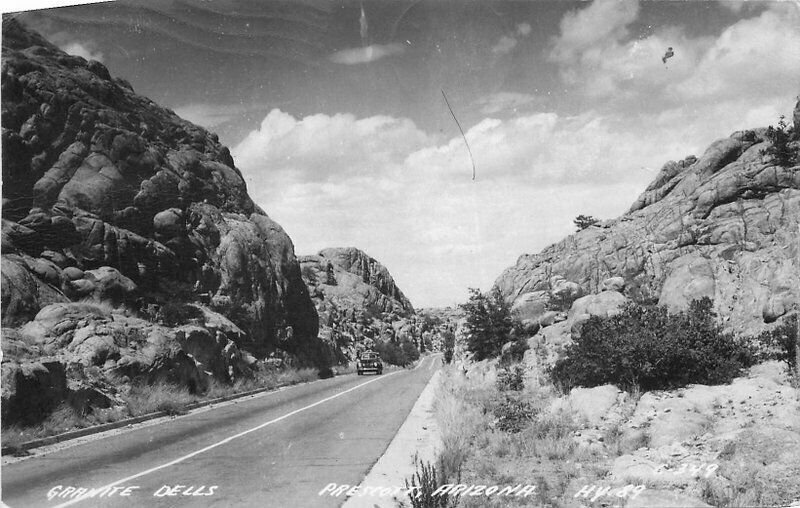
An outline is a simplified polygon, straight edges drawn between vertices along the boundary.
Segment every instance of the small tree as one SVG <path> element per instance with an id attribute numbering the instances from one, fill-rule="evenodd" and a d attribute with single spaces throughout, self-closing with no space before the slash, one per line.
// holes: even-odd
<path id="1" fill-rule="evenodd" d="M 585 229 L 599 222 L 599 219 L 590 216 L 579 214 L 573 221 L 576 227 L 576 231 L 580 231 Z"/>
<path id="2" fill-rule="evenodd" d="M 777 127 L 769 126 L 766 132 L 766 136 L 773 146 L 763 149 L 761 154 L 771 156 L 776 164 L 785 167 L 793 165 L 798 159 L 797 151 L 792 149 L 789 145 L 792 135 L 792 128 L 788 126 L 785 120 L 785 116 L 781 114 Z"/>
<path id="3" fill-rule="evenodd" d="M 466 313 L 466 325 L 468 341 L 467 346 L 469 351 L 473 353 L 476 361 L 496 357 L 500 354 L 502 346 L 511 339 L 511 332 L 514 327 L 514 323 L 510 310 L 499 289 L 496 286 L 488 296 L 481 293 L 478 289 L 470 288 L 470 296 L 469 301 L 461 306 Z"/>
<path id="4" fill-rule="evenodd" d="M 451 363 L 454 355 L 455 345 L 455 335 L 451 330 L 447 330 L 442 333 L 442 343 L 444 358 L 445 363 Z"/>

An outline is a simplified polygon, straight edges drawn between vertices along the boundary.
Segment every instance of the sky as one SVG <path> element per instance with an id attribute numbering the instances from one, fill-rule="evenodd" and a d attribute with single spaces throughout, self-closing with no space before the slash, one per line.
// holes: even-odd
<path id="1" fill-rule="evenodd" d="M 386 266 L 415 307 L 448 306 L 466 301 L 469 286 L 489 290 L 496 278 L 522 254 L 535 252 L 575 231 L 572 221 L 579 213 L 609 220 L 624 213 L 667 161 L 701 154 L 710 143 L 737 130 L 775 124 L 780 114 L 790 116 L 800 89 L 800 6 L 797 2 L 727 1 L 676 2 L 624 0 L 561 1 L 329 0 L 177 0 L 121 1 L 29 11 L 18 17 L 67 52 L 103 62 L 113 74 L 128 79 L 137 91 L 216 133 L 230 149 L 255 202 L 288 231 L 298 254 L 311 254 L 328 247 L 357 246 Z M 29 1 L 2 5 L 5 12 L 34 6 Z M 661 61 L 670 46 L 674 56 Z"/>

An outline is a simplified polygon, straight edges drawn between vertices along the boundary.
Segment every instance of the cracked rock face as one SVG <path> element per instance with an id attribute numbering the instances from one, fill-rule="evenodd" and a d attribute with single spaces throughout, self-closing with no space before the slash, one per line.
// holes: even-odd
<path id="1" fill-rule="evenodd" d="M 366 339 L 383 340 L 410 338 L 419 335 L 413 306 L 399 288 L 386 267 L 359 249 L 353 248 L 327 248 L 315 255 L 301 256 L 300 260 L 303 278 L 309 288 L 320 318 L 320 334 L 341 359 L 353 358 L 355 354 L 354 344 Z"/>
<path id="2" fill-rule="evenodd" d="M 227 148 L 212 134 L 137 94 L 124 79 L 113 77 L 101 63 L 66 54 L 10 18 L 3 20 L 2 77 L 2 325 L 8 329 L 24 326 L 50 305 L 81 301 L 111 306 L 141 316 L 155 316 L 167 305 L 197 305 L 230 318 L 242 332 L 223 337 L 261 358 L 272 352 L 305 364 L 322 366 L 328 362 L 318 334 L 318 316 L 301 277 L 291 238 L 253 202 Z M 194 360 L 203 355 L 185 349 L 198 340 L 174 341 Z M 170 362 L 182 355 L 150 357 L 168 371 Z M 69 353 L 93 355 L 95 346 Z"/>
<path id="3" fill-rule="evenodd" d="M 800 301 L 800 166 L 783 167 L 762 151 L 770 145 L 763 129 L 736 133 L 711 145 L 703 155 L 665 164 L 654 181 L 623 216 L 603 222 L 574 234 L 536 254 L 523 254 L 515 265 L 505 270 L 495 283 L 524 319 L 539 320 L 550 302 L 558 295 L 552 280 L 566 280 L 579 285 L 583 294 L 600 293 L 605 290 L 621 290 L 624 296 L 638 302 L 659 303 L 674 309 L 685 308 L 691 300 L 707 296 L 713 298 L 717 312 L 728 329 L 753 335 L 769 324 L 796 310 Z M 789 146 L 797 152 L 800 143 L 793 141 Z M 794 115 L 800 115 L 800 102 Z"/>

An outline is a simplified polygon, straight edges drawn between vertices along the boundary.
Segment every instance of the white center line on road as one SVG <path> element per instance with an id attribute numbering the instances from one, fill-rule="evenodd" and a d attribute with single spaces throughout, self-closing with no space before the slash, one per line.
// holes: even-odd
<path id="1" fill-rule="evenodd" d="M 116 481 L 96 489 L 90 489 L 89 492 L 100 493 L 106 489 L 110 489 L 122 483 L 126 483 L 132 480 L 179 463 L 241 437 L 270 425 L 276 423 L 301 412 L 339 397 L 350 392 L 374 382 L 398 373 L 403 371 L 395 371 L 358 385 L 304 407 L 298 409 L 279 417 L 224 439 L 218 442 L 186 455 L 178 458 L 166 463 Z M 69 501 L 55 506 L 54 508 L 60 508 L 70 506 L 76 504 L 81 501 L 92 498 L 87 493 Z"/>

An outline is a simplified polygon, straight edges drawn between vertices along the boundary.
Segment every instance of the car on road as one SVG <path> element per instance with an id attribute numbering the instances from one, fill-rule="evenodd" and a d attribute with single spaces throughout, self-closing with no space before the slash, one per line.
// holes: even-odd
<path id="1" fill-rule="evenodd" d="M 358 375 L 362 375 L 367 372 L 373 372 L 379 375 L 382 374 L 383 368 L 382 362 L 378 354 L 372 351 L 364 351 L 358 358 L 356 364 Z"/>

